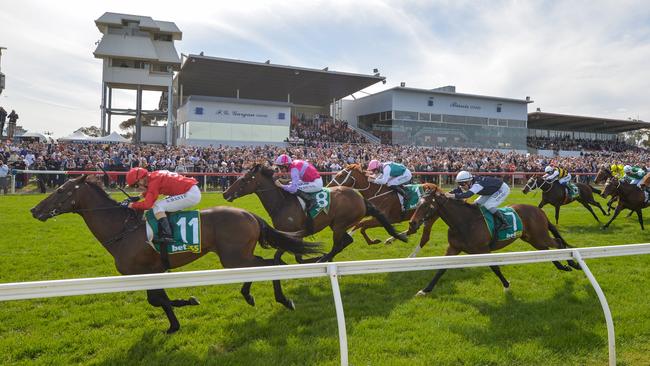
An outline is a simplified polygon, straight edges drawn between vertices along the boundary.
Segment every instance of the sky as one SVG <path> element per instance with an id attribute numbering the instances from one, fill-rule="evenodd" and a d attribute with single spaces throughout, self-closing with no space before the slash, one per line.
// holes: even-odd
<path id="1" fill-rule="evenodd" d="M 458 92 L 524 99 L 527 95 L 536 102 L 529 105 L 529 110 L 623 119 L 633 118 L 650 121 L 650 1 L 416 1 L 355 0 L 349 1 L 144 1 L 64 1 L 3 0 L 0 16 L 0 46 L 8 48 L 3 52 L 1 70 L 6 76 L 6 88 L 0 97 L 0 105 L 19 114 L 19 124 L 29 131 L 51 132 L 55 138 L 66 135 L 83 126 L 99 125 L 102 62 L 92 54 L 101 35 L 94 23 L 105 11 L 150 16 L 155 19 L 175 22 L 183 33 L 183 40 L 175 43 L 178 52 L 262 62 L 271 59 L 270 63 L 369 74 L 377 67 L 388 83 L 371 86 L 363 91 L 372 93 L 404 83 L 409 87 L 426 88 L 455 85 Z M 115 91 L 114 106 L 118 108 L 135 108 L 135 93 Z M 152 93 L 144 96 L 144 109 L 155 109 L 160 94 Z"/>

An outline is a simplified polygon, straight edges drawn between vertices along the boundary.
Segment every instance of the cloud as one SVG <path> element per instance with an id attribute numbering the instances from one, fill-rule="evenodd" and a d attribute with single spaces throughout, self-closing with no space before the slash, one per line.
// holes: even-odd
<path id="1" fill-rule="evenodd" d="M 182 42 L 176 42 L 179 52 L 258 61 L 270 59 L 274 63 L 352 72 L 367 73 L 378 67 L 389 83 L 372 86 L 366 90 L 373 92 L 398 85 L 402 81 L 413 87 L 430 88 L 445 85 L 456 85 L 459 92 L 521 98 L 530 95 L 536 102 L 530 107 L 546 111 L 617 118 L 638 117 L 650 120 L 650 107 L 646 93 L 650 80 L 650 7 L 644 1 L 586 1 L 564 2 L 532 1 L 333 1 L 286 2 L 244 1 L 215 3 L 206 1 L 165 2 L 103 1 L 62 3 L 25 0 L 4 6 L 0 18 L 1 45 L 9 48 L 3 58 L 2 68 L 7 77 L 7 89 L 0 100 L 0 104 L 18 111 L 26 128 L 37 131 L 53 130 L 57 136 L 67 134 L 80 126 L 98 122 L 101 87 L 101 61 L 93 58 L 94 43 L 102 36 L 92 22 L 106 11 L 148 15 L 156 19 L 174 21 L 184 33 Z M 132 92 L 115 93 L 116 104 L 134 106 Z M 157 95 L 147 95 L 146 106 L 153 107 L 157 102 Z"/>

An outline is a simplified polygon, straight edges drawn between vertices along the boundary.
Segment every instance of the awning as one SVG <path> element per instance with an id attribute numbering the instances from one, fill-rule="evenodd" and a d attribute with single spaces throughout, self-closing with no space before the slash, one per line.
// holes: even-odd
<path id="1" fill-rule="evenodd" d="M 623 120 L 604 118 L 580 116 L 550 113 L 544 112 L 533 112 L 528 114 L 528 129 L 534 129 L 551 130 L 572 131 L 613 134 L 641 129 L 646 128 L 650 128 L 650 123 L 638 120 Z"/>
<path id="2" fill-rule="evenodd" d="M 333 99 L 340 99 L 385 79 L 381 76 L 367 75 L 271 64 L 196 55 L 189 55 L 183 64 L 177 78 L 178 85 L 182 87 L 184 96 L 196 95 L 231 98 L 236 98 L 239 89 L 239 98 L 247 99 L 288 102 L 299 105 L 322 106 L 330 104 Z"/>

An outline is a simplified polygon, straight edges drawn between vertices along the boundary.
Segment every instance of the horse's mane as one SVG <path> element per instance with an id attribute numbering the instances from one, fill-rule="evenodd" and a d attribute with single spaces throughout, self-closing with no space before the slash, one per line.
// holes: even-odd
<path id="1" fill-rule="evenodd" d="M 354 164 L 348 164 L 345 168 L 345 169 L 352 170 L 363 170 L 360 164 L 356 163 L 352 163 Z"/>
<path id="2" fill-rule="evenodd" d="M 251 170 L 254 172 L 259 172 L 264 176 L 271 179 L 273 178 L 275 171 L 271 168 L 267 166 L 260 163 L 256 164 L 255 164 Z"/>
<path id="3" fill-rule="evenodd" d="M 89 181 L 86 180 L 86 183 L 95 191 L 103 197 L 115 204 L 117 204 L 117 201 L 116 201 L 112 198 L 110 196 L 97 182 Z"/>

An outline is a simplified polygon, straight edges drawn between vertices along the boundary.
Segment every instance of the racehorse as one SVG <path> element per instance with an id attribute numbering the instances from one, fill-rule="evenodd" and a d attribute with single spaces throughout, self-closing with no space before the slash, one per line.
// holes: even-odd
<path id="1" fill-rule="evenodd" d="M 424 221 L 437 214 L 448 226 L 448 245 L 445 256 L 459 255 L 462 251 L 471 254 L 483 254 L 502 249 L 517 239 L 515 238 L 495 242 L 491 247 L 491 234 L 486 224 L 482 213 L 477 205 L 467 203 L 462 200 L 453 199 L 440 192 L 433 192 L 422 197 L 409 223 L 411 230 L 416 230 Z M 551 247 L 562 249 L 569 247 L 556 228 L 548 219 L 542 210 L 535 206 L 522 204 L 516 204 L 511 206 L 520 217 L 523 225 L 521 239 L 529 243 L 538 250 L 547 250 Z M 432 290 L 446 269 L 439 269 L 430 283 L 423 289 L 419 291 L 417 295 L 426 295 Z M 508 289 L 510 285 L 501 272 L 498 265 L 489 266 L 502 283 L 504 289 Z M 557 261 L 552 261 L 558 270 L 571 271 L 570 267 L 564 265 Z M 576 269 L 580 269 L 579 265 L 571 260 L 567 260 L 568 265 Z M 549 236 L 548 231 L 552 233 L 553 237 Z"/>
<path id="2" fill-rule="evenodd" d="M 536 175 L 529 178 L 522 192 L 526 194 L 531 191 L 538 188 L 542 191 L 542 199 L 538 206 L 540 209 L 547 204 L 551 204 L 555 209 L 555 223 L 558 224 L 559 219 L 560 207 L 575 201 L 567 191 L 567 188 L 563 186 L 556 181 L 550 182 L 546 181 L 541 177 Z M 579 196 L 575 200 L 583 205 L 593 216 L 599 223 L 600 221 L 590 205 L 594 205 L 600 209 L 603 215 L 607 215 L 600 203 L 595 200 L 593 196 L 593 192 L 600 193 L 600 190 L 583 183 L 575 183 L 579 190 Z"/>
<path id="3" fill-rule="evenodd" d="M 166 268 L 159 254 L 146 241 L 146 228 L 141 216 L 131 209 L 123 207 L 111 198 L 99 185 L 96 176 L 83 175 L 68 181 L 33 208 L 31 212 L 34 218 L 44 221 L 61 214 L 73 212 L 79 214 L 95 237 L 114 258 L 116 267 L 119 273 L 127 275 L 165 272 Z M 318 244 L 305 242 L 294 234 L 277 231 L 259 217 L 244 210 L 227 207 L 216 207 L 206 210 L 202 210 L 200 223 L 201 253 L 180 253 L 169 256 L 170 268 L 177 268 L 194 261 L 209 252 L 217 253 L 224 268 L 230 268 L 264 266 L 278 264 L 273 259 L 265 259 L 253 254 L 257 242 L 264 248 L 272 247 L 299 254 L 320 253 Z M 170 323 L 168 334 L 176 332 L 180 326 L 172 308 L 200 304 L 193 296 L 187 300 L 170 300 L 164 289 L 147 290 L 147 300 L 153 307 L 162 307 Z M 276 301 L 290 309 L 294 309 L 293 301 L 285 298 L 279 281 L 273 281 Z M 255 306 L 254 298 L 250 293 L 251 282 L 246 282 L 240 290 L 248 304 Z"/>
<path id="4" fill-rule="evenodd" d="M 307 217 L 296 196 L 275 185 L 274 170 L 261 164 L 255 164 L 251 169 L 238 179 L 223 193 L 223 197 L 230 202 L 238 198 L 252 193 L 256 194 L 271 217 L 274 227 L 282 230 L 300 232 L 305 236 L 311 233 L 304 230 Z M 333 246 L 330 252 L 317 259 L 318 263 L 332 260 L 336 254 L 352 243 L 354 239 L 345 231 L 350 227 L 368 215 L 377 219 L 389 234 L 406 243 L 407 239 L 405 235 L 397 233 L 383 214 L 371 203 L 349 187 L 331 187 L 330 192 L 330 205 L 329 210 L 323 210 L 313 219 L 313 234 L 318 232 L 329 226 L 333 232 Z M 296 260 L 302 262 L 301 258 L 297 255 Z"/>
<path id="5" fill-rule="evenodd" d="M 359 164 L 349 164 L 342 170 L 336 174 L 328 185 L 328 187 L 335 186 L 345 186 L 353 188 L 362 194 L 364 198 L 372 202 L 388 219 L 392 223 L 397 223 L 408 220 L 416 210 L 414 208 L 404 212 L 402 205 L 396 192 L 390 189 L 385 185 L 377 184 L 369 181 L 367 176 Z M 367 235 L 366 230 L 370 228 L 381 226 L 381 224 L 376 218 L 370 218 L 357 223 L 352 229 L 352 231 L 359 229 L 361 234 L 369 245 L 378 244 L 382 241 L 376 239 L 372 239 Z M 433 217 L 424 223 L 424 229 L 419 243 L 408 257 L 415 257 L 420 250 L 424 247 L 429 240 L 432 227 L 437 217 Z M 434 184 L 426 182 L 423 186 L 424 191 L 434 191 L 440 189 Z M 387 244 L 393 241 L 393 237 L 386 239 Z M 410 230 L 403 234 L 410 235 Z"/>
<path id="6" fill-rule="evenodd" d="M 644 191 L 635 185 L 613 177 L 611 177 L 606 180 L 605 186 L 601 195 L 605 198 L 609 195 L 617 195 L 619 202 L 612 217 L 603 227 L 605 230 L 619 214 L 624 209 L 629 209 L 632 211 L 637 213 L 638 220 L 642 230 L 644 230 L 644 226 L 642 213 L 642 209 L 649 206 L 646 202 Z"/>
<path id="7" fill-rule="evenodd" d="M 595 178 L 594 183 L 599 184 L 606 182 L 606 180 L 614 176 L 610 168 L 606 166 L 601 166 L 598 171 Z M 611 198 L 607 203 L 607 209 L 608 207 L 607 214 L 609 215 L 612 209 L 614 203 L 617 201 L 618 197 L 617 195 L 613 194 Z"/>

